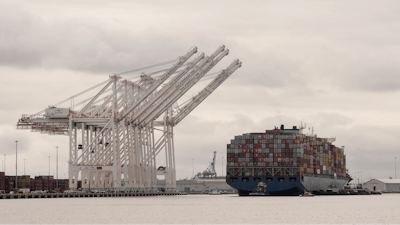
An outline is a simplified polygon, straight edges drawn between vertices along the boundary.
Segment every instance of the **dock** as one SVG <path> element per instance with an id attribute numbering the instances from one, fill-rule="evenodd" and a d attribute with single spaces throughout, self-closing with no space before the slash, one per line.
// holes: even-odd
<path id="1" fill-rule="evenodd" d="M 27 199 L 32 198 L 30 199 L 39 198 L 83 198 L 104 197 L 134 197 L 155 196 L 167 196 L 180 195 L 180 193 L 82 193 L 78 192 L 76 193 L 34 193 L 12 194 L 0 194 L 0 199 Z"/>

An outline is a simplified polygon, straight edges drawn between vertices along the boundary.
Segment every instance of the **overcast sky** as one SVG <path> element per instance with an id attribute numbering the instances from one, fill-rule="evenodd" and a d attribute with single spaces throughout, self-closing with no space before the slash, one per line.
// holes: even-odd
<path id="1" fill-rule="evenodd" d="M 230 54 L 220 63 L 221 68 L 229 65 L 233 59 L 239 58 L 244 64 L 232 76 L 175 128 L 177 179 L 192 176 L 192 158 L 195 162 L 195 173 L 205 170 L 212 158 L 213 151 L 217 151 L 217 174 L 222 172 L 222 156 L 226 162 L 226 144 L 236 135 L 251 132 L 261 132 L 283 124 L 290 126 L 299 125 L 301 121 L 314 129 L 319 136 L 336 138 L 335 146 L 346 146 L 347 166 L 353 178 L 358 171 L 363 171 L 363 179 L 394 177 L 395 157 L 400 158 L 399 128 L 400 124 L 398 100 L 400 96 L 400 1 L 395 1 L 203 1 L 0 1 L 0 113 L 0 159 L 6 154 L 7 175 L 15 174 L 15 140 L 18 140 L 18 173 L 23 174 L 23 163 L 26 158 L 26 173 L 31 175 L 48 174 L 48 156 L 51 156 L 51 174 L 55 173 L 55 158 L 56 146 L 60 146 L 59 177 L 67 176 L 68 136 L 51 136 L 16 130 L 16 123 L 22 114 L 35 113 L 45 108 L 107 79 L 109 74 L 129 70 L 170 60 L 184 54 L 192 45 L 210 55 L 222 43 L 230 50 Z"/>

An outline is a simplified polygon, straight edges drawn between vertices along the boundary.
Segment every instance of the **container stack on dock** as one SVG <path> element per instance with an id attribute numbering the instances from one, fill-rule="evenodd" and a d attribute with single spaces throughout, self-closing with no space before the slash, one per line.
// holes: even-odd
<path id="1" fill-rule="evenodd" d="M 5 176 L 6 183 L 5 186 L 5 191 L 8 192 L 13 191 L 15 187 L 15 181 L 16 177 L 14 176 Z"/>
<path id="2" fill-rule="evenodd" d="M 58 188 L 61 190 L 68 190 L 69 188 L 69 180 L 67 179 L 63 179 L 65 180 L 58 180 Z M 57 184 L 56 183 L 57 180 L 54 180 L 54 186 L 55 188 Z"/>
<path id="3" fill-rule="evenodd" d="M 24 176 L 18 176 L 17 179 L 18 177 L 17 183 L 18 181 L 17 187 L 19 188 L 28 189 L 26 188 L 30 189 L 30 176 L 26 175 L 22 175 Z"/>
<path id="4" fill-rule="evenodd" d="M 0 190 L 6 190 L 5 186 L 6 187 L 5 173 L 4 172 L 0 172 Z"/>
<path id="5" fill-rule="evenodd" d="M 36 191 L 53 190 L 57 188 L 57 180 L 53 179 L 53 176 L 37 176 L 32 180 L 29 175 L 17 176 L 17 186 L 19 189 L 23 189 L 32 191 Z M 5 172 L 0 172 L 0 191 L 4 191 L 8 193 L 15 190 L 15 184 L 16 176 L 5 176 Z M 69 179 L 58 179 L 58 186 L 60 191 L 69 190 Z"/>

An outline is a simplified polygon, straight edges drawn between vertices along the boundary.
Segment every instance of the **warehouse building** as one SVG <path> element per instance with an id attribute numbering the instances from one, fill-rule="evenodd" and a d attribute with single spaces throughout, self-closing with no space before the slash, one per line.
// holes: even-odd
<path id="1" fill-rule="evenodd" d="M 368 181 L 363 184 L 363 188 L 367 188 L 368 189 L 371 191 L 399 191 L 400 193 L 400 179 L 373 179 L 369 181 Z"/>
<path id="2" fill-rule="evenodd" d="M 225 179 L 186 179 L 182 180 L 177 180 L 176 183 L 176 190 L 183 192 L 210 192 L 214 190 L 230 192 L 232 192 L 234 189 L 227 184 Z M 158 189 L 161 190 L 164 186 L 165 188 L 165 181 L 163 180 L 159 180 L 157 181 Z"/>

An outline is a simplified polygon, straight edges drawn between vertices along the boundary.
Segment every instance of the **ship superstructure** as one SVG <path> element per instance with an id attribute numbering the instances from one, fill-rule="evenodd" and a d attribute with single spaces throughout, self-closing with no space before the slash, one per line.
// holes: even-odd
<path id="1" fill-rule="evenodd" d="M 284 129 L 283 124 L 280 128 L 276 127 L 272 130 L 268 130 L 264 133 L 250 133 L 236 136 L 227 146 L 227 183 L 231 186 L 239 191 L 239 195 L 248 195 L 251 193 L 259 193 L 269 195 L 298 195 L 306 191 L 332 191 L 342 190 L 344 186 L 349 180 L 346 173 L 346 157 L 344 154 L 344 147 L 340 148 L 332 144 L 335 138 L 320 138 L 315 135 L 305 135 L 295 126 L 291 129 Z"/>

